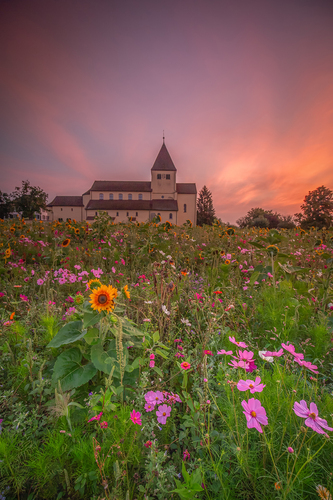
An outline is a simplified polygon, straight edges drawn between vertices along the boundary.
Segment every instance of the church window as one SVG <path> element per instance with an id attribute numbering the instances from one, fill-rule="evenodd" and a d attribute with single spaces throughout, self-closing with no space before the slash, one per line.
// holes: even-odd
<path id="1" fill-rule="evenodd" d="M 138 212 L 136 212 L 136 216 L 138 216 Z"/>
<path id="2" fill-rule="evenodd" d="M 138 197 L 139 200 L 142 200 L 143 199 L 143 195 L 141 194 L 139 194 Z"/>
<path id="3" fill-rule="evenodd" d="M 99 199 L 102 200 L 104 199 L 104 197 L 103 193 L 100 193 L 99 195 Z"/>
<path id="4" fill-rule="evenodd" d="M 169 180 L 170 180 L 170 174 L 166 174 L 166 179 Z"/>
<path id="5" fill-rule="evenodd" d="M 119 212 L 116 212 L 116 216 L 119 216 Z"/>
<path id="6" fill-rule="evenodd" d="M 109 196 L 109 200 L 113 200 L 113 193 L 110 193 Z"/>
<path id="7" fill-rule="evenodd" d="M 95 212 L 95 216 L 99 215 L 98 214 L 98 212 Z"/>
<path id="8" fill-rule="evenodd" d="M 169 213 L 169 219 L 171 220 L 173 218 L 173 214 L 171 213 Z"/>
<path id="9" fill-rule="evenodd" d="M 157 179 L 161 179 L 161 174 L 157 174 Z"/>
<path id="10" fill-rule="evenodd" d="M 61 211 L 63 211 L 63 208 L 61 208 Z"/>
<path id="11" fill-rule="evenodd" d="M 132 200 L 132 194 L 128 194 L 128 200 Z"/>
<path id="12" fill-rule="evenodd" d="M 129 216 L 129 212 L 127 212 L 127 216 Z"/>
<path id="13" fill-rule="evenodd" d="M 71 208 L 71 211 L 73 211 L 73 208 Z"/>
<path id="14" fill-rule="evenodd" d="M 162 195 L 161 198 L 164 199 L 164 195 Z"/>
<path id="15" fill-rule="evenodd" d="M 184 204 L 184 213 L 188 212 L 187 211 L 187 206 L 188 205 Z"/>
<path id="16" fill-rule="evenodd" d="M 121 193 L 119 193 L 119 200 L 123 200 L 123 194 Z"/>

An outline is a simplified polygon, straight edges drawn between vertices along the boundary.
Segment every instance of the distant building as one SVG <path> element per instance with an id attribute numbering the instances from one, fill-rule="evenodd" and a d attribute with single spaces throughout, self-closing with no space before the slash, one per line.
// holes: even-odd
<path id="1" fill-rule="evenodd" d="M 56 196 L 52 202 L 47 205 L 50 210 L 50 220 L 60 220 L 75 219 L 79 221 L 93 221 L 100 211 L 107 212 L 114 222 L 126 222 L 131 216 L 133 221 L 144 222 L 160 215 L 163 222 L 169 221 L 174 224 L 181 225 L 189 218 L 195 226 L 196 222 L 196 198 L 197 192 L 195 183 L 176 183 L 176 176 L 177 170 L 163 141 L 162 146 L 151 170 L 151 181 L 95 181 L 90 189 L 81 196 Z"/>

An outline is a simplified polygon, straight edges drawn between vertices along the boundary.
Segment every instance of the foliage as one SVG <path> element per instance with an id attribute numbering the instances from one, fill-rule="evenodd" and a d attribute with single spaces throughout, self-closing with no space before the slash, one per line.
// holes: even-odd
<path id="1" fill-rule="evenodd" d="M 208 225 L 212 225 L 214 221 L 215 217 L 215 210 L 213 204 L 212 194 L 205 185 L 200 192 L 197 201 L 197 226 L 201 226 L 204 224 Z"/>
<path id="2" fill-rule="evenodd" d="M 313 500 L 320 484 L 332 493 L 333 432 L 326 428 L 327 437 L 308 426 L 316 413 L 306 419 L 295 414 L 295 402 L 316 403 L 319 417 L 326 420 L 328 428 L 333 428 L 333 358 L 332 354 L 333 318 L 333 236 L 331 230 L 271 229 L 251 226 L 245 229 L 227 227 L 216 218 L 211 226 L 193 227 L 190 221 L 180 227 L 163 224 L 158 220 L 143 224 L 116 224 L 102 216 L 103 230 L 85 222 L 0 221 L 0 493 L 7 498 L 50 499 L 71 498 L 137 500 L 193 499 L 250 500 L 274 499 Z M 113 306 L 98 313 L 91 297 L 93 287 L 102 289 L 101 284 L 118 289 Z M 262 424 L 262 433 L 248 424 L 245 407 L 254 398 L 266 412 L 267 422 Z M 255 393 L 243 387 L 250 380 L 259 390 Z M 234 367 L 244 357 L 252 360 Z"/>
<path id="3" fill-rule="evenodd" d="M 39 213 L 41 209 L 46 210 L 46 204 L 48 196 L 40 187 L 32 186 L 28 180 L 22 182 L 22 187 L 16 187 L 14 191 L 11 196 L 13 205 L 14 205 L 17 212 L 21 213 L 22 217 L 30 219 L 34 217 L 35 212 Z"/>
<path id="4" fill-rule="evenodd" d="M 332 226 L 333 216 L 333 191 L 323 186 L 321 186 L 316 189 L 308 193 L 305 197 L 303 205 L 301 207 L 302 212 L 294 215 L 298 223 L 304 228 L 308 228 L 313 226 L 317 228 L 328 227 Z"/>
<path id="5" fill-rule="evenodd" d="M 239 227 L 243 228 L 248 227 L 253 227 L 270 228 L 268 229 L 277 228 L 291 228 L 295 227 L 291 216 L 283 216 L 280 214 L 271 210 L 267 210 L 257 207 L 259 208 L 253 208 L 249 210 L 246 216 L 242 217 L 236 221 Z"/>

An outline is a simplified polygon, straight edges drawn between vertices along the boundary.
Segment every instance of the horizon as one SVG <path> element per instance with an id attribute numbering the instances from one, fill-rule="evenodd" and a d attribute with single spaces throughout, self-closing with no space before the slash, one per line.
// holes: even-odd
<path id="1" fill-rule="evenodd" d="M 0 38 L 3 48 L 0 60 L 1 145 L 0 150 L 1 180 L 0 191 L 11 192 L 26 179 L 49 194 L 48 203 L 57 195 L 81 195 L 97 180 L 150 180 L 150 170 L 161 146 L 164 132 L 166 145 L 177 170 L 177 182 L 194 182 L 199 193 L 205 184 L 211 192 L 217 217 L 232 224 L 252 208 L 258 207 L 287 215 L 298 213 L 305 196 L 321 185 L 333 189 L 333 29 L 333 5 L 325 1 L 296 0 L 291 2 L 268 3 L 262 0 L 230 2 L 213 0 L 209 2 L 185 0 L 159 4 L 151 0 L 114 2 L 85 0 L 72 2 L 32 0 L 29 4 L 20 0 L 1 2 Z"/>

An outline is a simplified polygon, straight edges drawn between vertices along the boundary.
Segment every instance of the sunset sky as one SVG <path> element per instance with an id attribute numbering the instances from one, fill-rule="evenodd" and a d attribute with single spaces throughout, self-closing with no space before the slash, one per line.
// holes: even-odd
<path id="1" fill-rule="evenodd" d="M 166 145 L 176 166 L 178 182 L 196 182 L 198 193 L 205 183 L 212 193 L 217 216 L 232 223 L 251 208 L 258 206 L 288 214 L 297 212 L 306 194 L 322 184 L 333 190 L 333 0 L 0 0 L 0 190 L 10 192 L 25 179 L 46 190 L 50 202 L 55 195 L 81 195 L 97 180 L 150 180 L 150 170 L 162 143 L 162 135 L 165 130 Z"/>

